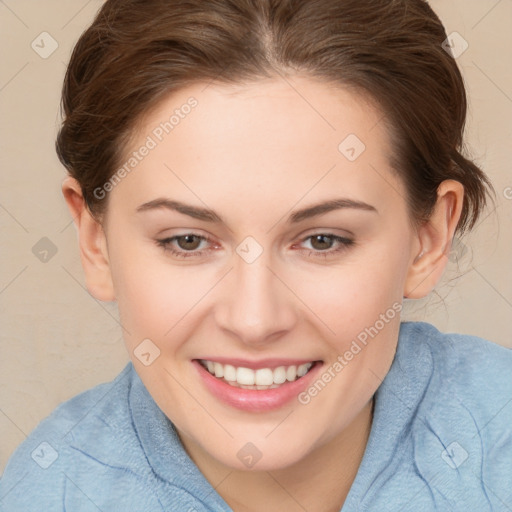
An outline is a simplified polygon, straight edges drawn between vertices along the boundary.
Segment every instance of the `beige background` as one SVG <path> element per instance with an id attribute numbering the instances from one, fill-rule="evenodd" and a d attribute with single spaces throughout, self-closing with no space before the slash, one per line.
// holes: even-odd
<path id="1" fill-rule="evenodd" d="M 65 173 L 54 152 L 54 141 L 59 122 L 58 109 L 61 83 L 71 48 L 101 4 L 101 0 L 0 0 L 1 48 L 0 90 L 2 162 L 0 201 L 1 257 L 0 290 L 1 331 L 0 360 L 0 472 L 14 449 L 38 423 L 61 402 L 100 382 L 113 379 L 129 360 L 122 342 L 115 305 L 98 303 L 86 292 L 78 253 L 76 233 L 60 191 L 60 185 Z M 497 193 L 496 210 L 491 209 L 473 234 L 460 241 L 443 283 L 430 299 L 407 305 L 405 318 L 429 321 L 442 330 L 474 334 L 512 347 L 512 150 L 512 29 L 512 3 L 508 0 L 435 0 L 430 3 L 444 21 L 448 33 L 458 31 L 470 45 L 457 60 L 467 82 L 470 101 L 468 141 L 472 154 L 493 179 Z M 52 49 L 47 35 L 43 49 L 40 41 L 42 32 L 48 32 L 57 42 L 58 48 L 44 60 L 30 45 L 34 39 L 40 53 Z"/>

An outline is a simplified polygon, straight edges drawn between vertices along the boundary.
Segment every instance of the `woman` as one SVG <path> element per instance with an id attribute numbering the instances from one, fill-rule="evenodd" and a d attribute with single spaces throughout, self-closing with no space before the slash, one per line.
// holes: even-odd
<path id="1" fill-rule="evenodd" d="M 66 402 L 39 426 L 14 454 L 1 481 L 4 510 L 208 511 L 504 510 L 511 507 L 512 352 L 476 337 L 442 334 L 429 324 L 399 322 L 403 300 L 428 296 L 442 275 L 454 236 L 476 224 L 491 187 L 484 173 L 460 152 L 467 102 L 461 75 L 443 42 L 448 38 L 439 19 L 423 0 L 216 1 L 108 0 L 74 49 L 63 88 L 64 121 L 56 143 L 58 155 L 69 172 L 62 190 L 76 224 L 88 290 L 99 301 L 117 301 L 125 342 L 132 361 L 112 383 L 101 385 Z"/>

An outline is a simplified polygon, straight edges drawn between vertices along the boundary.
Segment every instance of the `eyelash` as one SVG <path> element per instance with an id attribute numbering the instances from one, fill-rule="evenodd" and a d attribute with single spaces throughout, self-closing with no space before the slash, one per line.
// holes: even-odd
<path id="1" fill-rule="evenodd" d="M 200 241 L 213 242 L 210 238 L 192 233 L 188 233 L 158 240 L 156 240 L 157 245 L 163 248 L 164 252 L 169 252 L 173 256 L 184 259 L 192 257 L 202 257 L 207 250 L 193 251 L 176 250 L 170 245 L 176 240 L 188 236 L 194 236 L 202 240 Z M 301 252 L 307 251 L 309 257 L 313 253 L 317 257 L 326 258 L 330 256 L 346 250 L 355 244 L 354 240 L 328 233 L 319 232 L 308 236 L 303 239 L 301 243 L 318 236 L 323 236 L 331 239 L 340 244 L 338 248 L 333 250 L 329 249 L 325 250 L 302 249 Z"/>

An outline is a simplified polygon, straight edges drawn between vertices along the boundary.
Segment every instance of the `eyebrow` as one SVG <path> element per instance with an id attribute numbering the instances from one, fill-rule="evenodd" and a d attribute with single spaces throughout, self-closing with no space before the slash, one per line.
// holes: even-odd
<path id="1" fill-rule="evenodd" d="M 160 209 L 169 209 L 202 221 L 217 223 L 225 223 L 221 216 L 211 209 L 193 206 L 177 201 L 165 198 L 158 198 L 140 205 L 135 211 L 142 212 Z M 371 205 L 364 202 L 343 198 L 326 201 L 297 211 L 288 216 L 287 222 L 292 224 L 339 209 L 354 209 L 378 213 L 377 209 Z"/>

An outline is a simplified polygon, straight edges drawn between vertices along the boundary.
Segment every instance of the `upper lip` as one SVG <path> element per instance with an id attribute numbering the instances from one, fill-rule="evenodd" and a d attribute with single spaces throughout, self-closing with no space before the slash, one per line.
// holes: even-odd
<path id="1" fill-rule="evenodd" d="M 231 365 L 235 367 L 243 367 L 251 369 L 271 368 L 272 369 L 282 366 L 291 366 L 295 365 L 298 366 L 303 364 L 320 361 L 317 359 L 304 359 L 282 358 L 268 358 L 256 361 L 239 358 L 215 357 L 206 357 L 202 358 L 198 358 L 199 360 L 217 362 L 224 365 Z"/>

